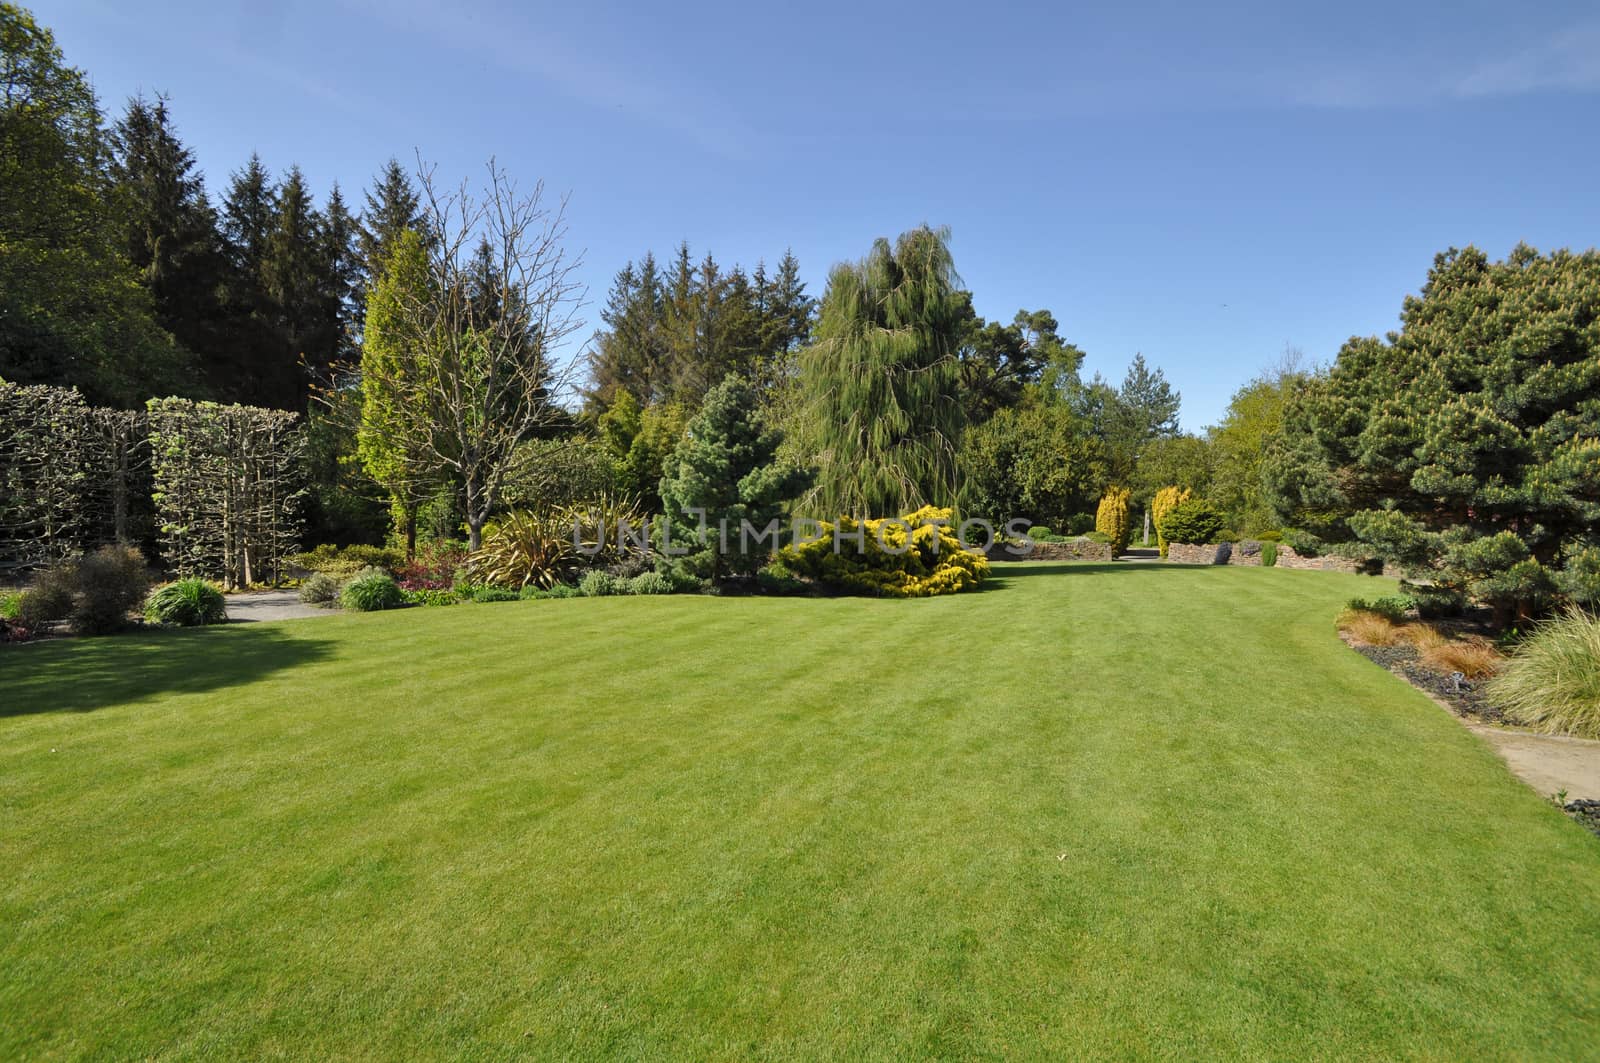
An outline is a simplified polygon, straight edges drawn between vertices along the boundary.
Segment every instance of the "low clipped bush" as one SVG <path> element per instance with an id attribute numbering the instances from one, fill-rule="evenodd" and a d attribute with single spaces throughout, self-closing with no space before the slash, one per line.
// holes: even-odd
<path id="1" fill-rule="evenodd" d="M 492 603 L 511 602 L 523 600 L 523 591 L 527 588 L 514 588 L 491 585 L 476 585 L 468 588 L 464 592 L 459 592 L 466 600 L 476 603 Z"/>
<path id="2" fill-rule="evenodd" d="M 578 583 L 578 592 L 585 597 L 600 597 L 628 594 L 628 583 L 603 570 L 598 569 L 587 572 Z"/>
<path id="3" fill-rule="evenodd" d="M 564 599 L 580 597 L 580 593 L 575 586 L 568 584 L 558 584 L 549 588 L 543 589 L 539 592 L 538 596 L 551 599 Z"/>
<path id="4" fill-rule="evenodd" d="M 1054 537 L 1054 534 L 1048 526 L 1042 525 L 1034 525 L 1028 528 L 1027 533 L 1028 537 L 1036 541 L 1046 541 Z"/>
<path id="5" fill-rule="evenodd" d="M 653 571 L 646 571 L 633 577 L 627 581 L 628 593 L 635 595 L 661 595 L 674 593 L 675 588 L 671 580 L 661 573 Z"/>
<path id="6" fill-rule="evenodd" d="M 196 578 L 186 578 L 158 587 L 147 599 L 145 605 L 145 619 L 150 623 L 168 626 L 191 627 L 224 623 L 228 620 L 225 599 L 220 588 L 205 580 Z"/>
<path id="7" fill-rule="evenodd" d="M 1269 542 L 1278 543 L 1283 541 L 1283 533 L 1275 529 L 1268 529 L 1257 533 L 1254 537 L 1256 540 L 1264 543 Z"/>
<path id="8" fill-rule="evenodd" d="M 324 573 L 340 579 L 349 579 L 365 568 L 379 568 L 387 572 L 394 572 L 403 564 L 403 553 L 395 549 L 359 544 L 342 547 L 324 544 L 311 551 L 292 556 L 290 562 L 314 573 Z"/>
<path id="9" fill-rule="evenodd" d="M 807 590 L 807 585 L 794 571 L 781 561 L 775 561 L 758 570 L 756 578 L 758 586 L 764 593 L 782 596 L 801 594 Z"/>
<path id="10" fill-rule="evenodd" d="M 821 521 L 821 538 L 813 542 L 792 544 L 780 550 L 778 560 L 796 574 L 844 591 L 899 598 L 935 596 L 976 588 L 990 573 L 988 560 L 963 549 L 951 525 L 951 510 L 925 507 L 897 520 L 858 520 L 842 516 L 837 523 L 839 549 L 834 547 L 836 525 Z"/>
<path id="11" fill-rule="evenodd" d="M 1165 537 L 1169 543 L 1200 545 L 1235 541 L 1223 536 L 1223 522 L 1219 513 L 1204 499 L 1190 498 L 1175 505 L 1167 514 L 1164 524 Z"/>
<path id="12" fill-rule="evenodd" d="M 402 586 L 401 591 L 406 603 L 413 606 L 434 607 L 458 604 L 463 599 L 451 588 L 436 589 L 432 588 L 409 589 Z"/>
<path id="13" fill-rule="evenodd" d="M 1486 695 L 1514 721 L 1542 732 L 1600 738 L 1600 617 L 1573 606 L 1557 617 L 1539 624 L 1485 688 Z"/>
<path id="14" fill-rule="evenodd" d="M 378 569 L 370 568 L 359 573 L 344 585 L 339 601 L 345 609 L 358 612 L 377 611 L 403 607 L 407 603 L 403 593 L 390 575 Z"/>
<path id="15" fill-rule="evenodd" d="M 300 600 L 309 604 L 328 606 L 337 605 L 343 585 L 342 581 L 330 574 L 318 572 L 312 575 L 302 582 L 299 589 Z"/>

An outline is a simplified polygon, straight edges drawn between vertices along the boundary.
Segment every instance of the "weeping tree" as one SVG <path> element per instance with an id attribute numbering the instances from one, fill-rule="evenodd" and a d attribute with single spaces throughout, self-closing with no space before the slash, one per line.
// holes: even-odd
<path id="1" fill-rule="evenodd" d="M 442 188 L 429 168 L 419 175 L 426 241 L 422 274 L 386 286 L 381 357 L 362 359 L 362 453 L 385 455 L 378 478 L 393 490 L 428 480 L 456 485 L 472 550 L 480 548 L 483 526 L 494 511 L 521 444 L 567 422 L 569 416 L 554 399 L 570 385 L 569 372 L 555 365 L 552 354 L 583 324 L 577 315 L 583 291 L 575 276 L 580 262 L 565 252 L 565 202 L 552 206 L 544 202 L 542 181 L 523 195 L 508 175 L 491 161 L 482 190 Z M 327 404 L 335 413 L 349 406 L 328 395 Z"/>
<path id="2" fill-rule="evenodd" d="M 961 369 L 958 354 L 965 304 L 948 246 L 949 230 L 923 227 L 902 234 L 893 245 L 881 237 L 863 261 L 838 265 L 830 275 L 813 344 L 800 355 L 800 430 L 820 469 L 809 503 L 823 512 L 864 516 L 907 513 L 924 505 L 953 506 L 957 491 L 957 451 L 964 422 L 960 391 Z"/>

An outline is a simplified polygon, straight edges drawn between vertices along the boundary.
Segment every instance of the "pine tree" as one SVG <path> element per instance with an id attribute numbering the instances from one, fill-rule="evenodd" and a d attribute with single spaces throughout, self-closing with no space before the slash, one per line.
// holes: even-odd
<path id="1" fill-rule="evenodd" d="M 115 153 L 113 168 L 128 257 L 139 270 L 154 302 L 157 320 L 187 349 L 199 356 L 202 371 L 209 378 L 216 370 L 211 357 L 221 348 L 219 291 L 225 273 L 216 216 L 209 203 L 191 151 L 181 143 L 172 125 L 167 98 L 157 95 L 152 102 L 139 95 L 131 99 L 113 134 Z"/>
<path id="2" fill-rule="evenodd" d="M 922 227 L 901 235 L 894 245 L 880 238 L 866 259 L 834 268 L 823 300 L 814 343 L 801 354 L 802 427 L 821 464 L 814 502 L 828 512 L 869 517 L 907 513 L 925 505 L 952 506 L 957 494 L 956 452 L 964 422 L 960 391 L 961 373 L 957 355 L 964 302 L 948 246 L 948 231 Z"/>
<path id="3" fill-rule="evenodd" d="M 373 187 L 366 192 L 357 241 L 357 248 L 365 275 L 375 279 L 381 272 L 401 234 L 410 229 L 424 235 L 425 224 L 417 190 L 407 173 L 397 160 L 391 157 L 381 172 L 375 177 Z"/>
<path id="4" fill-rule="evenodd" d="M 326 313 L 323 224 L 299 166 L 291 166 L 275 193 L 274 218 L 262 267 L 262 283 L 282 353 L 271 377 L 275 403 L 279 408 L 303 409 L 308 396 L 310 379 L 306 370 L 321 371 L 331 365 L 337 342 Z"/>
<path id="5" fill-rule="evenodd" d="M 334 183 L 323 213 L 319 270 L 324 329 L 330 338 L 326 348 L 330 360 L 327 365 L 317 367 L 325 372 L 351 366 L 359 356 L 358 341 L 361 313 L 358 301 L 362 288 L 363 266 L 357 243 L 360 230 L 358 221 L 348 210 L 339 185 Z"/>
<path id="6" fill-rule="evenodd" d="M 223 287 L 223 347 L 212 360 L 213 370 L 212 390 L 219 400 L 269 407 L 280 401 L 284 391 L 283 352 L 277 336 L 277 314 L 265 289 L 264 270 L 270 241 L 276 222 L 271 176 L 256 153 L 251 156 L 245 166 L 231 175 L 219 218 L 227 267 Z"/>

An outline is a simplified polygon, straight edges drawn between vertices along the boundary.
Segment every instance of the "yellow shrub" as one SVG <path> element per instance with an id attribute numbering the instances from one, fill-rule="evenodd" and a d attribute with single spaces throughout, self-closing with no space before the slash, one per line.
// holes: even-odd
<path id="1" fill-rule="evenodd" d="M 1151 517 L 1156 529 L 1160 556 L 1164 558 L 1168 556 L 1168 542 L 1163 530 L 1163 524 L 1168 513 L 1178 505 L 1190 499 L 1193 493 L 1188 489 L 1171 486 L 1160 489 L 1153 497 L 1150 508 Z"/>
<path id="2" fill-rule="evenodd" d="M 881 519 L 863 521 L 843 516 L 835 523 L 819 522 L 822 538 L 805 544 L 792 544 L 779 551 L 779 559 L 797 573 L 840 589 L 886 597 L 907 598 L 954 593 L 975 587 L 990 573 L 988 559 L 963 549 L 952 526 L 952 510 L 924 507 L 897 520 Z"/>
<path id="3" fill-rule="evenodd" d="M 1130 510 L 1131 493 L 1127 488 L 1109 487 L 1097 508 L 1096 530 L 1108 537 L 1111 542 L 1114 556 L 1126 552 L 1132 529 Z"/>

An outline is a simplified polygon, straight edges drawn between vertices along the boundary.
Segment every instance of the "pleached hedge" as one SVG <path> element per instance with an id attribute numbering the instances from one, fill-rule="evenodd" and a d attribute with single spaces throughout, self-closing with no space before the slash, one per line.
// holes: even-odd
<path id="1" fill-rule="evenodd" d="M 232 587 L 278 579 L 285 558 L 299 549 L 300 513 L 303 494 L 303 436 L 297 415 L 281 411 L 171 399 L 151 400 L 143 412 L 90 407 L 76 390 L 0 383 L 0 577 L 27 573 L 109 542 L 155 542 L 167 567 L 179 574 L 205 576 Z"/>
<path id="2" fill-rule="evenodd" d="M 89 406 L 75 389 L 15 385 L 0 380 L 0 575 L 42 567 L 108 542 L 137 540 L 149 530 L 151 517 L 148 450 L 140 413 Z"/>

